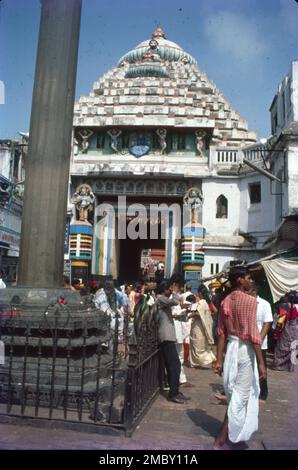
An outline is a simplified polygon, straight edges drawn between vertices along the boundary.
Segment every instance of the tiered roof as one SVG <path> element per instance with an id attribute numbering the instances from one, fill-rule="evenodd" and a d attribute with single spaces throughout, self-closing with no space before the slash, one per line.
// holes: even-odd
<path id="1" fill-rule="evenodd" d="M 151 39 L 143 42 L 134 49 L 123 56 L 116 67 L 108 71 L 104 76 L 94 83 L 90 96 L 82 96 L 75 105 L 74 126 L 100 127 L 145 126 L 151 127 L 206 128 L 212 129 L 213 135 L 213 144 L 228 146 L 243 146 L 255 141 L 255 133 L 248 131 L 247 123 L 231 105 L 205 73 L 200 70 L 192 56 L 187 53 L 178 45 L 166 39 L 164 32 L 158 27 Z"/>

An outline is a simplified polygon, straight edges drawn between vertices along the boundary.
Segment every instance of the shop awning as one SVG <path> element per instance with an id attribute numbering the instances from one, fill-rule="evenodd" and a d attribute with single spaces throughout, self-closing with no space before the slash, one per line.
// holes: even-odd
<path id="1" fill-rule="evenodd" d="M 283 296 L 287 293 L 291 291 L 298 291 L 298 261 L 296 260 L 282 259 L 274 259 L 261 262 L 263 268 L 265 272 L 270 288 L 274 302 L 276 302 Z"/>

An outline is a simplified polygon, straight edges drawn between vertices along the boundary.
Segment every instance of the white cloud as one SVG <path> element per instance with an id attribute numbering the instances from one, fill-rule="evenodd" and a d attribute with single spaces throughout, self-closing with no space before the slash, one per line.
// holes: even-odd
<path id="1" fill-rule="evenodd" d="M 269 48 L 258 28 L 257 24 L 251 19 L 247 18 L 242 14 L 224 11 L 207 17 L 204 23 L 204 33 L 210 44 L 214 49 L 221 53 L 250 66 L 260 59 L 263 59 Z"/>

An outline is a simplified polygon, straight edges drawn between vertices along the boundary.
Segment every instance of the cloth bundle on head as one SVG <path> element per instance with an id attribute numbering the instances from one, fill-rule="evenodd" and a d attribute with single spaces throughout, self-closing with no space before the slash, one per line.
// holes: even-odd
<path id="1" fill-rule="evenodd" d="M 221 287 L 222 286 L 222 282 L 218 279 L 214 280 L 216 281 L 211 282 L 208 286 L 209 289 L 217 289 Z"/>

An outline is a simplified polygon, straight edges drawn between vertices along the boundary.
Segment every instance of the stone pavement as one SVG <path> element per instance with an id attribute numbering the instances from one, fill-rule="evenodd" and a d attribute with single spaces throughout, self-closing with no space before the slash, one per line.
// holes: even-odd
<path id="1" fill-rule="evenodd" d="M 218 403 L 213 394 L 217 390 L 221 388 L 222 379 L 214 374 L 211 370 L 186 369 L 187 377 L 194 387 L 180 389 L 192 399 L 185 406 L 169 402 L 160 394 L 147 414 L 140 423 L 131 438 L 125 437 L 121 431 L 106 429 L 99 432 L 88 433 L 62 429 L 47 429 L 26 425 L 0 424 L 0 449 L 79 449 L 86 450 L 129 449 L 196 450 L 210 449 L 224 416 L 226 407 Z M 253 435 L 253 439 L 246 445 L 236 445 L 235 449 L 259 450 L 270 449 L 293 449 L 298 448 L 298 407 L 296 403 L 295 396 L 298 389 L 298 369 L 293 373 L 268 370 L 269 395 L 267 404 L 261 406 L 259 420 L 259 431 Z"/>

